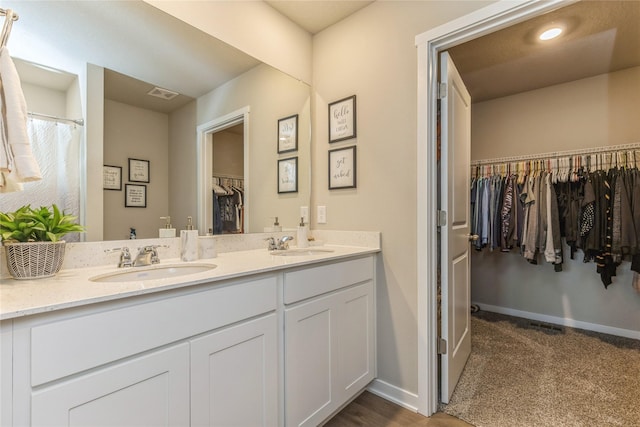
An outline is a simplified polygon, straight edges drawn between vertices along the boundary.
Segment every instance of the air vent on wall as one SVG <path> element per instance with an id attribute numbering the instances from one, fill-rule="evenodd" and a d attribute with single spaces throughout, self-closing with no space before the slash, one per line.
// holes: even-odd
<path id="1" fill-rule="evenodd" d="M 179 95 L 179 93 L 171 91 L 170 90 L 158 87 L 155 87 L 146 94 L 157 97 L 166 100 L 170 100 L 174 98 Z"/>

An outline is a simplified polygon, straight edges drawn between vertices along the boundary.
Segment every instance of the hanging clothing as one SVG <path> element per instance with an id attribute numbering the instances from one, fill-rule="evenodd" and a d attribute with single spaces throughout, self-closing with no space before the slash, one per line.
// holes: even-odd
<path id="1" fill-rule="evenodd" d="M 631 270 L 640 273 L 640 171 L 636 168 L 614 166 L 606 171 L 598 170 L 587 173 L 582 167 L 571 171 L 539 171 L 537 167 L 534 173 L 516 173 L 505 176 L 483 176 L 473 178 L 471 186 L 471 232 L 481 237 L 473 244 L 476 250 L 500 248 L 504 253 L 518 247 L 522 255 L 529 263 L 536 264 L 543 260 L 552 265 L 556 271 L 562 271 L 563 257 L 563 237 L 570 248 L 572 260 L 577 250 L 584 251 L 584 262 L 596 261 L 596 270 L 605 288 L 611 284 L 618 268 L 623 260 L 631 261 Z"/>

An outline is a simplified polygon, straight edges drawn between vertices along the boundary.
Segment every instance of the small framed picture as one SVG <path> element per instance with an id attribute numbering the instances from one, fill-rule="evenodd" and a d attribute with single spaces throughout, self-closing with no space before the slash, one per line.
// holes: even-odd
<path id="1" fill-rule="evenodd" d="M 342 149 L 329 150 L 329 157 L 328 161 L 329 167 L 328 173 L 329 189 L 356 188 L 356 146 L 350 146 L 352 147 L 340 148 Z"/>
<path id="2" fill-rule="evenodd" d="M 113 190 L 122 191 L 122 167 L 107 165 L 103 165 L 103 190 Z"/>
<path id="3" fill-rule="evenodd" d="M 332 143 L 354 138 L 356 137 L 356 96 L 354 95 L 329 104 L 329 142 Z"/>
<path id="4" fill-rule="evenodd" d="M 284 153 L 298 150 L 298 114 L 278 120 L 278 146 L 277 153 Z"/>
<path id="5" fill-rule="evenodd" d="M 144 160 L 129 158 L 129 182 L 138 182 L 149 183 L 150 181 L 149 171 L 150 167 L 150 163 L 148 160 Z"/>
<path id="6" fill-rule="evenodd" d="M 146 208 L 147 202 L 147 186 L 143 185 L 125 184 L 125 207 Z"/>
<path id="7" fill-rule="evenodd" d="M 294 193 L 298 191 L 298 157 L 292 157 L 290 158 L 278 160 L 278 193 Z"/>

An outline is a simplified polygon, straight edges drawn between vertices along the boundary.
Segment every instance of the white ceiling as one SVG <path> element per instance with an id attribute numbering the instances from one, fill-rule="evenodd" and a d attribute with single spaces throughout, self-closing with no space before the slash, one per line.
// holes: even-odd
<path id="1" fill-rule="evenodd" d="M 373 2 L 370 0 L 335 0 L 331 1 L 321 0 L 263 0 L 268 4 L 302 28 L 311 34 L 315 34 L 340 21 Z"/>
<path id="2" fill-rule="evenodd" d="M 13 26 L 9 47 L 12 55 L 41 63 L 47 63 L 46 59 L 33 53 L 45 52 L 49 57 L 99 64 L 118 73 L 192 97 L 199 97 L 261 62 L 141 1 L 29 1 L 3 0 L 2 7 L 15 9 L 21 17 Z M 484 100 L 595 75 L 640 64 L 640 1 L 582 1 L 466 43 L 450 50 L 475 101 Z M 295 0 L 263 0 L 313 35 L 374 2 L 369 1 Z M 545 47 L 532 41 L 537 29 L 549 21 L 565 22 L 569 31 L 565 36 Z"/>

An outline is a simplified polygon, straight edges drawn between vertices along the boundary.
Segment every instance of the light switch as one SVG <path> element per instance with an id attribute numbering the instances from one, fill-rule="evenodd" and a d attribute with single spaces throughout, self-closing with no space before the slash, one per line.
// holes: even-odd
<path id="1" fill-rule="evenodd" d="M 302 217 L 305 224 L 308 224 L 309 222 L 309 210 L 308 206 L 301 206 L 300 209 L 300 217 Z"/>
<path id="2" fill-rule="evenodd" d="M 317 222 L 320 224 L 325 224 L 327 223 L 326 210 L 326 206 L 318 206 L 317 209 Z"/>

